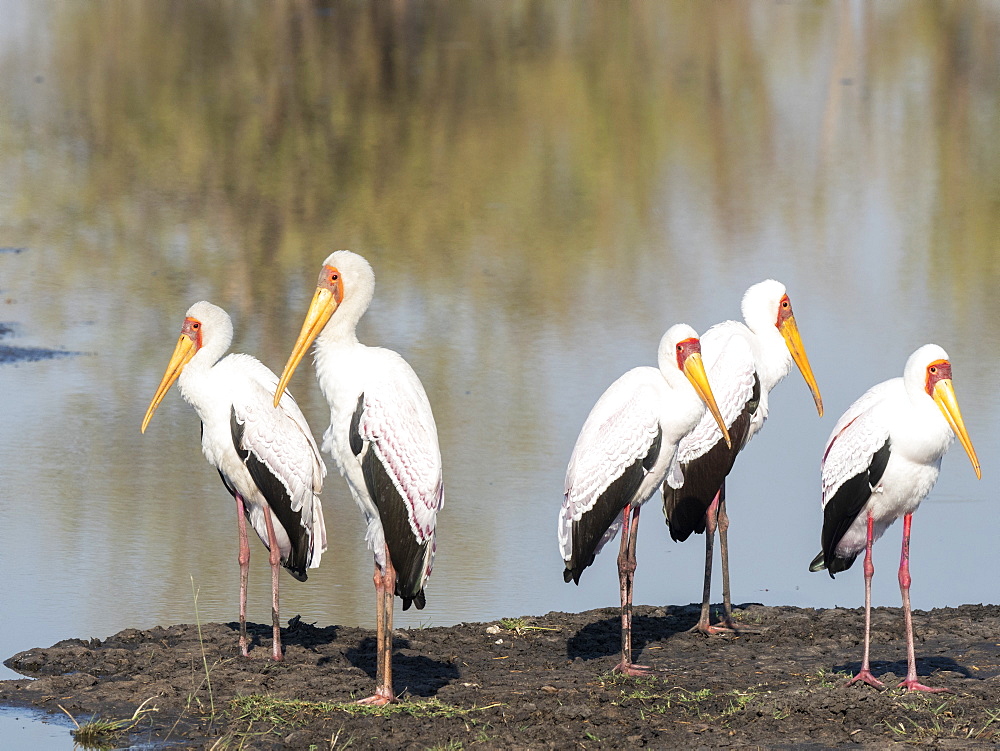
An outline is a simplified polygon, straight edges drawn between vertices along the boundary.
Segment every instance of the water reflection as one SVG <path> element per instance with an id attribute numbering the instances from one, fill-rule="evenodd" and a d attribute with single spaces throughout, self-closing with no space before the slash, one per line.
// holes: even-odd
<path id="1" fill-rule="evenodd" d="M 995 3 L 481 3 L 79 4 L 6 2 L 0 41 L 0 246 L 27 250 L 0 254 L 0 319 L 21 324 L 10 345 L 74 350 L 83 356 L 1 367 L 0 525 L 5 617 L 1 655 L 53 640 L 193 619 L 192 576 L 205 619 L 236 619 L 235 508 L 199 452 L 197 419 L 174 393 L 144 437 L 137 430 L 189 304 L 205 297 L 230 310 L 236 326 L 235 347 L 280 370 L 312 292 L 317 266 L 331 249 L 350 246 L 373 262 L 378 287 L 360 336 L 402 352 L 425 381 L 440 430 L 447 496 L 427 610 L 399 617 L 401 627 L 613 604 L 614 560 L 605 555 L 577 587 L 563 585 L 554 531 L 565 466 L 579 427 L 598 395 L 625 369 L 653 361 L 661 332 L 680 319 L 700 329 L 737 314 L 743 289 L 768 275 L 787 283 L 829 414 L 818 421 L 802 380 L 793 376 L 772 394 L 772 419 L 738 464 L 730 482 L 735 599 L 806 605 L 860 604 L 860 573 L 827 579 L 805 571 L 819 540 L 818 454 L 835 417 L 873 382 L 899 374 L 908 354 L 927 340 L 943 344 L 955 363 L 956 387 L 987 478 L 977 484 L 960 452 L 946 459 L 941 483 L 915 519 L 912 563 L 916 607 L 1000 600 L 1000 586 L 973 574 L 1000 565 L 989 499 L 998 438 L 992 375 L 1000 333 L 997 187 L 1000 173 L 1000 14 Z M 363 548 L 360 516 L 334 470 L 324 492 L 332 548 L 304 586 L 283 577 L 283 611 L 314 622 L 372 625 L 371 560 Z M 675 546 L 651 513 L 640 541 L 636 602 L 692 602 L 700 597 L 701 540 Z M 269 604 L 264 548 L 254 546 L 249 618 L 266 622 Z M 293 389 L 317 435 L 329 416 L 308 367 Z M 898 604 L 895 578 L 882 575 L 874 583 L 877 604 Z M 898 536 L 894 529 L 878 549 L 883 572 L 895 563 Z"/>
<path id="2" fill-rule="evenodd" d="M 57 749 L 76 749 L 71 733 L 73 725 L 65 715 L 54 715 L 30 709 L 0 707 L 0 733 L 6 746 L 13 747 L 43 749 L 50 751 Z"/>

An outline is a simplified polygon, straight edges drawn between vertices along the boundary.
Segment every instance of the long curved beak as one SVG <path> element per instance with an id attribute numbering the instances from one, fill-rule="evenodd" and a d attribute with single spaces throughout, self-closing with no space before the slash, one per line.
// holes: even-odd
<path id="1" fill-rule="evenodd" d="M 198 350 L 195 344 L 188 335 L 182 334 L 179 338 L 164 375 L 145 414 L 141 427 L 141 432 L 144 433 L 155 411 L 169 389 L 180 374 L 184 367 L 191 359 Z"/>
<path id="2" fill-rule="evenodd" d="M 323 287 L 318 287 L 312 299 L 299 335 L 293 349 L 283 370 L 274 397 L 274 406 L 277 407 L 291 377 L 305 353 L 337 309 L 338 305 L 331 290 Z"/>
<path id="3" fill-rule="evenodd" d="M 790 315 L 779 327 L 779 331 L 785 340 L 786 344 L 793 359 L 803 376 L 812 394 L 819 416 L 822 417 L 824 413 L 822 398 L 806 354 L 802 339 L 793 315 Z"/>
<path id="4" fill-rule="evenodd" d="M 732 447 L 731 438 L 715 399 L 710 385 L 701 354 L 695 351 L 685 359 L 683 372 L 714 417 L 724 437 L 728 447 Z"/>
<path id="5" fill-rule="evenodd" d="M 958 438 L 970 459 L 977 477 L 981 480 L 981 470 L 979 461 L 974 448 L 966 430 L 951 379 L 940 379 L 934 386 L 932 396 L 934 400 L 938 405 L 955 434 Z"/>

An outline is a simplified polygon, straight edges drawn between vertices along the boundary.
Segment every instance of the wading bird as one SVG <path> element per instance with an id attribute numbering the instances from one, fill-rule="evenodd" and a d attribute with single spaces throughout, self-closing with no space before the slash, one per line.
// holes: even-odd
<path id="1" fill-rule="evenodd" d="M 322 448 L 333 456 L 367 522 L 366 542 L 374 554 L 377 615 L 377 685 L 375 694 L 361 702 L 379 705 L 395 700 L 392 682 L 392 630 L 394 595 L 401 597 L 404 611 L 414 604 L 419 610 L 425 606 L 424 586 L 433 569 L 436 517 L 444 502 L 442 467 L 436 427 L 429 402 L 419 379 L 404 359 L 392 350 L 360 344 L 355 329 L 374 296 L 374 271 L 363 257 L 342 249 L 326 257 L 303 326 L 280 379 L 275 399 L 279 398 L 311 342 L 316 342 L 314 359 L 319 385 L 331 409 L 331 423 L 324 436 Z"/>
<path id="2" fill-rule="evenodd" d="M 320 494 L 326 470 L 306 420 L 290 394 L 284 394 L 276 410 L 272 404 L 278 379 L 273 372 L 253 357 L 243 354 L 224 355 L 233 340 L 233 325 L 227 312 L 204 300 L 189 307 L 175 350 L 141 424 L 143 434 L 157 407 L 176 379 L 184 399 L 194 408 L 202 422 L 202 449 L 207 461 L 217 469 L 228 491 L 236 500 L 239 527 L 240 603 L 240 652 L 247 657 L 249 652 L 245 618 L 250 553 L 246 528 L 247 518 L 268 550 L 272 579 L 273 660 L 282 660 L 279 622 L 278 563 L 300 582 L 307 579 L 306 569 L 318 567 L 327 543 Z"/>
<path id="3" fill-rule="evenodd" d="M 918 349 L 908 359 L 902 376 L 875 385 L 851 406 L 837 422 L 826 445 L 822 462 L 822 503 L 824 512 L 822 550 L 810 564 L 810 571 L 828 570 L 831 576 L 849 568 L 860 553 L 864 550 L 865 604 L 864 654 L 860 671 L 847 685 L 862 681 L 880 689 L 885 686 L 872 675 L 869 662 L 872 561 L 872 545 L 898 517 L 903 516 L 903 541 L 898 577 L 902 598 L 907 644 L 908 676 L 898 685 L 912 691 L 942 691 L 920 684 L 916 671 L 910 598 L 909 545 L 912 514 L 937 481 L 943 456 L 957 435 L 972 463 L 977 478 L 982 477 L 979 462 L 963 421 L 952 383 L 952 366 L 944 349 L 930 343 Z"/>
<path id="4" fill-rule="evenodd" d="M 614 670 L 631 675 L 642 675 L 649 668 L 632 663 L 631 634 L 632 586 L 636 566 L 635 551 L 640 509 L 669 475 L 677 481 L 681 478 L 674 458 L 678 443 L 709 409 L 726 441 L 730 439 L 711 390 L 702 360 L 699 339 L 692 327 L 677 323 L 662 337 L 658 350 L 658 367 L 637 367 L 624 374 L 605 391 L 586 418 L 572 453 L 565 478 L 565 493 L 558 524 L 559 549 L 565 563 L 564 580 L 576 582 L 605 544 L 621 530 L 621 543 L 618 561 L 621 603 L 621 660 Z"/>
<path id="5" fill-rule="evenodd" d="M 823 415 L 822 399 L 808 360 L 784 285 L 774 280 L 766 280 L 750 287 L 744 295 L 741 308 L 745 323 L 729 320 L 712 326 L 701 338 L 703 355 L 711 383 L 732 442 L 725 442 L 716 422 L 706 413 L 697 426 L 680 443 L 676 456 L 684 479 L 681 485 L 663 484 L 664 511 L 672 539 L 681 543 L 694 532 L 706 534 L 706 555 L 702 607 L 699 620 L 693 630 L 708 634 L 735 630 L 731 608 L 725 482 L 738 454 L 763 424 L 768 414 L 768 393 L 797 365 L 810 389 L 819 415 Z M 718 528 L 720 541 L 723 587 L 724 625 L 711 625 L 709 611 L 715 532 Z"/>

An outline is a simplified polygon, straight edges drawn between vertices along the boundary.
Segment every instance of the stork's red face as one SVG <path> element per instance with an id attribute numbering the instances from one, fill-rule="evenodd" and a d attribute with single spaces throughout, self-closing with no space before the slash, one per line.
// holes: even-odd
<path id="1" fill-rule="evenodd" d="M 191 317 L 186 317 L 182 326 L 181 335 L 189 338 L 194 345 L 196 350 L 201 349 L 203 345 L 202 334 L 202 325 L 200 321 Z"/>
<path id="2" fill-rule="evenodd" d="M 141 427 L 143 434 L 156 409 L 185 366 L 203 346 L 203 325 L 200 320 L 190 317 L 186 317 L 182 326 L 180 335 L 165 372 L 144 417 Z"/>
<path id="3" fill-rule="evenodd" d="M 946 379 L 950 381 L 952 378 L 952 367 L 950 362 L 946 360 L 938 360 L 929 364 L 926 369 L 925 390 L 933 399 L 934 389 L 938 382 Z"/>
<path id="4" fill-rule="evenodd" d="M 936 360 L 927 365 L 925 379 L 925 390 L 938 406 L 968 455 L 978 479 L 982 477 L 979 461 L 966 429 L 958 404 L 952 381 L 952 370 L 951 363 L 947 360 Z"/>
<path id="5" fill-rule="evenodd" d="M 779 302 L 778 314 L 775 326 L 781 330 L 783 324 L 789 319 L 794 317 L 789 297 L 786 293 Z"/>
<path id="6" fill-rule="evenodd" d="M 690 355 L 696 353 L 700 355 L 701 351 L 700 340 L 692 337 L 679 342 L 675 346 L 678 368 L 684 371 L 685 362 Z"/>
<path id="7" fill-rule="evenodd" d="M 342 276 L 336 267 L 328 266 L 324 266 L 320 273 L 317 288 L 329 290 L 336 304 L 339 305 L 343 299 L 343 283 Z"/>

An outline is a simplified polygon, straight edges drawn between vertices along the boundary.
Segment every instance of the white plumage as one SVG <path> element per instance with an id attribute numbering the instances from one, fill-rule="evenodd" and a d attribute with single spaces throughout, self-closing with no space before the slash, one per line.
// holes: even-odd
<path id="1" fill-rule="evenodd" d="M 631 592 L 635 563 L 635 544 L 640 508 L 663 482 L 674 461 L 677 443 L 696 425 L 707 407 L 721 420 L 703 365 L 696 331 L 680 323 L 670 328 L 661 340 L 658 351 L 658 368 L 644 367 L 634 368 L 615 381 L 598 400 L 582 427 L 567 468 L 564 497 L 559 517 L 557 538 L 565 565 L 564 580 L 575 582 L 605 544 L 624 526 L 619 564 L 622 610 L 622 658 L 616 670 L 637 675 L 646 669 L 631 662 Z"/>
<path id="2" fill-rule="evenodd" d="M 821 466 L 823 515 L 822 550 L 809 567 L 813 572 L 827 568 L 831 575 L 849 568 L 860 553 L 865 551 L 866 616 L 864 657 L 861 671 L 851 682 L 860 680 L 881 688 L 869 669 L 870 620 L 871 546 L 897 518 L 904 517 L 904 543 L 899 575 L 906 623 L 909 666 L 907 677 L 900 685 L 911 690 L 930 690 L 917 681 L 909 601 L 909 541 L 910 517 L 937 481 L 942 458 L 957 434 L 979 477 L 979 463 L 963 423 L 951 379 L 951 364 L 944 349 L 928 343 L 908 358 L 903 376 L 876 385 L 855 402 L 837 422 L 826 445 Z"/>
<path id="3" fill-rule="evenodd" d="M 323 447 L 335 460 L 367 522 L 366 540 L 374 555 L 376 568 L 378 652 L 376 694 L 363 701 L 379 704 L 394 700 L 391 670 L 393 594 L 402 597 L 404 610 L 412 604 L 421 609 L 425 602 L 424 587 L 432 570 L 435 551 L 436 516 L 444 501 L 441 457 L 434 418 L 425 391 L 413 370 L 396 352 L 359 343 L 355 327 L 371 302 L 374 292 L 374 273 L 365 258 L 346 250 L 332 253 L 324 262 L 317 288 L 298 339 L 286 365 L 276 393 L 280 395 L 311 342 L 316 341 L 315 360 L 318 381 L 331 410 L 330 425 L 324 435 Z"/>
<path id="4" fill-rule="evenodd" d="M 266 366 L 247 354 L 233 354 L 223 357 L 232 342 L 233 330 L 231 319 L 224 310 L 203 300 L 189 308 L 176 349 L 142 423 L 143 432 L 170 386 L 177 379 L 182 397 L 194 408 L 202 423 L 202 451 L 208 461 L 219 471 L 226 486 L 236 499 L 241 526 L 241 628 L 240 647 L 244 655 L 249 651 L 245 628 L 246 578 L 249 555 L 242 518 L 244 514 L 263 543 L 272 552 L 274 659 L 282 659 L 277 617 L 277 565 L 279 561 L 297 578 L 305 581 L 307 568 L 317 568 L 327 545 L 320 495 L 326 470 L 306 420 L 291 395 L 285 393 L 276 410 L 272 403 L 278 378 Z"/>
<path id="5" fill-rule="evenodd" d="M 327 547 L 325 526 L 320 498 L 326 469 L 304 416 L 291 395 L 286 393 L 277 410 L 271 404 L 278 377 L 259 361 L 246 354 L 230 354 L 204 372 L 191 360 L 177 380 L 183 398 L 194 407 L 203 423 L 202 450 L 207 460 L 220 471 L 230 485 L 238 490 L 246 503 L 251 524 L 266 547 L 268 543 L 263 510 L 268 501 L 248 470 L 246 461 L 238 455 L 233 440 L 228 406 L 243 431 L 240 449 L 252 453 L 284 488 L 291 511 L 301 515 L 301 526 L 308 531 L 309 543 L 305 563 L 308 568 L 317 568 Z M 291 560 L 292 545 L 288 532 L 278 521 L 274 527 L 283 564 Z"/>
<path id="6" fill-rule="evenodd" d="M 562 511 L 559 517 L 558 540 L 563 560 L 569 562 L 572 556 L 573 525 L 590 511 L 612 483 L 638 461 L 644 460 L 665 427 L 673 433 L 675 426 L 690 427 L 705 409 L 691 388 L 690 394 L 678 396 L 664 374 L 656 368 L 640 367 L 627 372 L 612 384 L 598 400 L 581 429 L 567 468 Z M 646 473 L 633 497 L 634 505 L 639 506 L 651 497 L 666 474 L 679 436 L 665 435 L 662 440 L 667 445 L 661 448 L 653 466 L 643 469 Z M 621 520 L 618 516 L 594 551 L 595 556 L 620 527 Z M 676 421 L 671 419 L 671 406 L 677 407 Z"/>
<path id="7" fill-rule="evenodd" d="M 443 472 L 436 428 L 429 401 L 419 379 L 405 360 L 393 351 L 332 337 L 320 337 L 317 343 L 315 360 L 320 387 L 330 406 L 331 422 L 323 437 L 323 449 L 334 458 L 368 524 L 366 540 L 380 568 L 385 567 L 385 538 L 379 514 L 365 482 L 360 458 L 355 455 L 350 444 L 351 426 L 360 398 L 364 394 L 364 407 L 356 427 L 361 437 L 384 465 L 406 506 L 410 528 L 416 541 L 421 544 L 434 541 L 437 514 L 443 506 Z M 431 543 L 419 590 L 431 572 L 434 547 Z"/>
<path id="8" fill-rule="evenodd" d="M 744 295 L 741 306 L 745 323 L 729 320 L 712 326 L 702 337 L 702 350 L 711 385 L 733 443 L 731 447 L 722 445 L 722 435 L 714 420 L 704 415 L 697 426 L 681 441 L 677 453 L 678 464 L 687 481 L 677 482 L 671 474 L 664 488 L 664 510 L 673 540 L 684 541 L 693 533 L 706 533 L 706 561 L 701 615 L 695 629 L 708 634 L 733 629 L 729 582 L 727 517 L 725 505 L 725 482 L 738 454 L 763 425 L 769 413 L 769 393 L 797 364 L 812 393 L 819 415 L 823 414 L 822 401 L 804 348 L 784 285 L 774 280 L 766 280 L 750 287 Z M 719 530 L 722 551 L 724 627 L 709 625 L 709 612 L 715 528 Z"/>

